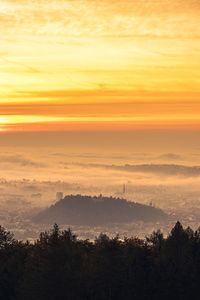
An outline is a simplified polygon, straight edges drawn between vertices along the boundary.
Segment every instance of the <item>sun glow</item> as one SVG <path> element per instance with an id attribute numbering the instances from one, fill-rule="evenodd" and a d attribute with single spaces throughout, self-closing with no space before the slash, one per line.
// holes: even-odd
<path id="1" fill-rule="evenodd" d="M 66 119 L 61 117 L 39 116 L 31 116 L 33 115 L 26 116 L 20 115 L 22 116 L 15 115 L 11 115 L 13 116 L 6 116 L 0 117 L 0 123 L 5 124 L 16 124 L 29 123 L 33 123 L 50 122 L 54 122 L 63 121 Z"/>
<path id="2" fill-rule="evenodd" d="M 94 116 L 96 117 L 82 115 L 77 117 L 59 116 L 60 117 L 50 116 L 20 115 L 0 116 L 0 132 L 15 131 L 47 131 L 64 130 L 68 131 L 73 130 L 103 130 L 107 129 L 116 130 L 144 129 L 148 127 L 149 129 L 158 128 L 180 128 L 180 124 L 183 129 L 188 128 L 200 128 L 199 123 L 200 118 L 200 114 L 192 115 L 169 115 L 165 115 L 127 116 L 114 116 L 110 117 Z"/>

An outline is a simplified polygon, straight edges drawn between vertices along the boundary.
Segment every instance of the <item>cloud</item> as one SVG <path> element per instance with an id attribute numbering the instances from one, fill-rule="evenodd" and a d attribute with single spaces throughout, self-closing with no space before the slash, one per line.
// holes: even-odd
<path id="1" fill-rule="evenodd" d="M 125 172 L 136 173 L 149 173 L 157 175 L 161 175 L 173 177 L 175 176 L 192 177 L 199 177 L 200 175 L 200 167 L 198 166 L 189 166 L 173 164 L 141 164 L 133 165 L 129 164 L 121 165 L 115 165 L 99 164 L 91 163 L 87 164 L 81 163 L 73 163 L 69 164 L 65 163 L 69 168 L 70 164 L 72 166 L 78 166 L 84 168 L 100 168 L 109 170 L 113 170 Z"/>
<path id="2" fill-rule="evenodd" d="M 0 164 L 10 163 L 11 164 L 17 164 L 26 167 L 33 167 L 42 168 L 46 166 L 45 164 L 41 162 L 37 162 L 33 160 L 24 158 L 22 155 L 15 154 L 17 155 L 0 155 Z"/>
<path id="3" fill-rule="evenodd" d="M 183 160 L 184 158 L 180 155 L 172 153 L 167 153 L 162 155 L 161 154 L 158 158 L 157 156 L 157 159 L 164 160 L 172 160 L 176 161 L 179 160 Z"/>
<path id="4" fill-rule="evenodd" d="M 91 153 L 83 153 L 77 154 L 67 153 L 69 154 L 63 153 L 53 153 L 50 155 L 57 157 L 63 157 L 70 158 L 68 157 L 75 158 L 102 158 L 103 156 L 99 154 Z"/>
<path id="5" fill-rule="evenodd" d="M 15 61 L 9 60 L 11 59 L 2 58 L 3 61 L 9 63 L 7 64 L 15 65 L 19 66 L 26 70 L 27 72 L 34 73 L 40 73 L 42 72 L 38 69 L 27 64 L 21 62 Z"/>
<path id="6" fill-rule="evenodd" d="M 195 10 L 199 10 L 199 5 L 196 0 L 185 1 L 185 0 L 173 2 L 172 0 L 168 1 L 163 0 L 157 1 L 112 1 L 108 0 L 100 1 L 90 1 L 86 0 L 78 1 L 57 1 L 53 0 L 49 1 L 43 0 L 33 4 L 32 1 L 9 1 L 2 1 L 5 5 L 2 4 L 1 11 L 1 22 L 6 22 L 9 26 L 16 25 L 16 32 L 19 28 L 29 33 L 31 30 L 40 34 L 66 35 L 77 36 L 85 35 L 90 36 L 125 36 L 132 37 L 134 33 L 141 36 L 145 34 L 153 35 L 176 35 L 181 33 L 178 29 L 179 23 L 187 29 L 186 19 L 181 16 L 194 14 L 195 18 Z M 198 30 L 193 23 L 194 31 L 190 30 L 190 35 Z M 189 30 L 182 30 L 183 35 L 187 34 Z M 45 11 L 45 15 L 40 12 Z M 158 21 L 160 22 L 158 31 Z"/>

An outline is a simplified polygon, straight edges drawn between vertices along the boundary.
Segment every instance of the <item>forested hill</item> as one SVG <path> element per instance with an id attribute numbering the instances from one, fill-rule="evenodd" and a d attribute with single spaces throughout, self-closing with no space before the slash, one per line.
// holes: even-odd
<path id="1" fill-rule="evenodd" d="M 59 201 L 54 205 L 38 214 L 33 220 L 33 221 L 37 223 L 52 224 L 54 221 L 60 224 L 79 225 L 100 225 L 112 223 L 128 223 L 140 220 L 145 221 L 157 221 L 167 217 L 165 213 L 161 210 L 157 208 L 150 206 L 144 205 L 137 203 L 128 201 L 124 199 L 109 197 L 104 197 L 100 196 L 96 197 L 77 195 L 68 195 L 63 199 Z"/>

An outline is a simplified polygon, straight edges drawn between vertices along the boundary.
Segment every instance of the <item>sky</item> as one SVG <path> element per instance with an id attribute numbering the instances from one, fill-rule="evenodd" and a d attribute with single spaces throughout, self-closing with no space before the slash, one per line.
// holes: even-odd
<path id="1" fill-rule="evenodd" d="M 0 134 L 12 133 L 65 131 L 92 132 L 103 131 L 164 130 L 198 131 L 200 127 L 200 29 L 199 25 L 200 5 L 199 0 L 159 0 L 155 1 L 145 0 L 131 0 L 127 1 L 113 0 L 84 0 L 80 1 L 48 0 L 33 1 L 29 0 L 1 0 L 0 7 Z"/>

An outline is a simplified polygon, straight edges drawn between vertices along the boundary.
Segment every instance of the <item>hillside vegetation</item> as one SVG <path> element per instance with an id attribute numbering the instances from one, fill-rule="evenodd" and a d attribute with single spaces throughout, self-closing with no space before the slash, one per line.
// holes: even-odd
<path id="1" fill-rule="evenodd" d="M 161 210 L 154 207 L 132 202 L 128 201 L 124 199 L 109 197 L 104 197 L 100 195 L 99 197 L 95 197 L 78 195 L 70 195 L 59 201 L 54 205 L 37 215 L 33 220 L 34 222 L 51 224 L 56 222 L 60 224 L 77 225 L 100 225 L 112 223 L 128 223 L 140 220 L 145 221 L 157 221 L 163 219 L 167 217 L 165 213 Z"/>

